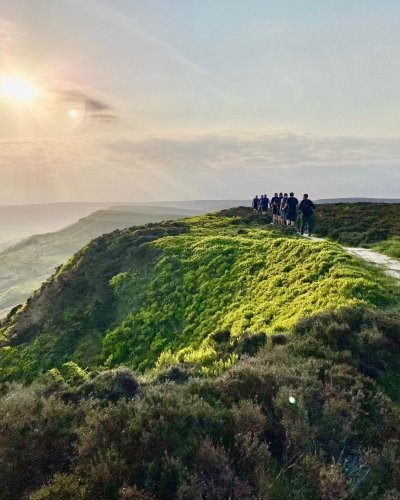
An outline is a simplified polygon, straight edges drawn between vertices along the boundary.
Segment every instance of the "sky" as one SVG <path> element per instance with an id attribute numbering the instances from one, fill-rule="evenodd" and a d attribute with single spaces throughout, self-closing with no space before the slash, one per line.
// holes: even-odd
<path id="1" fill-rule="evenodd" d="M 309 192 L 312 198 L 359 196 L 400 198 L 400 2 L 393 0 L 227 0 L 2 0 L 0 12 L 0 204 L 78 201 L 143 201 L 200 199 L 246 199 L 258 194 L 282 191 Z"/>

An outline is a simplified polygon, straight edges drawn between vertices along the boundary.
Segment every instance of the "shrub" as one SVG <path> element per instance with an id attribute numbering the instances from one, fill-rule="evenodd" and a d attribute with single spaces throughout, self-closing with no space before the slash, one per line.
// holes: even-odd
<path id="1" fill-rule="evenodd" d="M 74 362 L 70 361 L 63 364 L 60 370 L 64 380 L 71 384 L 79 384 L 85 381 L 89 378 L 89 374 Z M 56 372 L 50 372 L 49 375 L 53 374 Z"/>
<path id="2" fill-rule="evenodd" d="M 133 398 L 137 393 L 139 388 L 139 384 L 132 371 L 126 368 L 120 368 L 113 370 L 105 371 L 101 373 L 94 378 L 85 382 L 79 389 L 78 393 L 85 396 L 99 399 L 105 401 L 117 402 L 120 398 Z"/>
<path id="3" fill-rule="evenodd" d="M 53 473 L 67 471 L 71 465 L 73 454 L 72 444 L 74 436 L 75 414 L 72 408 L 53 397 L 46 399 L 42 398 L 29 389 L 13 390 L 2 398 L 0 408 L 0 481 L 3 498 L 11 499 L 19 499 L 23 497 L 25 492 L 36 488 L 49 480 Z"/>

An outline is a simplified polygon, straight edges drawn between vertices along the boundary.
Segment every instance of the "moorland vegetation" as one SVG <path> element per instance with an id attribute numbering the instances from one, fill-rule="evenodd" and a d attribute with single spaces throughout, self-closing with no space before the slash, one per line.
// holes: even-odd
<path id="1" fill-rule="evenodd" d="M 334 204 L 318 204 L 315 231 L 319 236 L 331 239 L 345 245 L 373 247 L 382 252 L 394 257 L 400 257 L 400 204 L 392 203 L 338 203 Z"/>
<path id="2" fill-rule="evenodd" d="M 399 288 L 396 281 L 346 253 L 337 243 L 305 241 L 289 229 L 271 227 L 269 218 L 243 208 L 206 216 L 118 231 L 92 241 L 57 271 L 25 305 L 14 309 L 2 324 L 0 363 L 0 499 L 211 499 L 400 499 L 400 476 L 399 347 L 400 341 Z"/>
<path id="3" fill-rule="evenodd" d="M 278 334 L 267 337 L 265 346 L 256 335 L 233 345 L 228 333 L 214 336 L 212 341 L 221 356 L 234 350 L 240 358 L 235 365 L 214 377 L 185 363 L 166 366 L 155 375 L 143 377 L 125 368 L 95 372 L 83 371 L 72 363 L 59 370 L 51 370 L 28 387 L 9 382 L 1 385 L 0 414 L 0 463 L 1 499 L 29 498 L 37 500 L 60 498 L 81 499 L 260 499 L 393 499 L 399 496 L 400 423 L 398 381 L 400 315 L 360 308 L 351 308 L 328 312 L 297 322 L 289 336 Z"/>

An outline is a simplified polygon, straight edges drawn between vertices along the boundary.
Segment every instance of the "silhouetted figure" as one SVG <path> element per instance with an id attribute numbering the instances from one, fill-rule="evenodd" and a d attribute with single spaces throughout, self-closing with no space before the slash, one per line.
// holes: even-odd
<path id="1" fill-rule="evenodd" d="M 261 195 L 259 199 L 258 208 L 258 210 L 261 214 L 262 209 L 263 197 L 265 196 Z"/>
<path id="2" fill-rule="evenodd" d="M 278 210 L 278 215 L 277 220 L 278 224 L 281 224 L 282 217 L 281 206 L 283 197 L 283 193 L 281 192 L 277 198 Z"/>
<path id="3" fill-rule="evenodd" d="M 281 225 L 286 225 L 287 213 L 287 206 L 288 194 L 286 193 L 284 193 L 283 198 L 282 196 L 280 211 L 281 216 L 281 220 L 280 221 Z"/>
<path id="4" fill-rule="evenodd" d="M 313 229 L 314 219 L 314 211 L 316 208 L 313 202 L 308 198 L 308 194 L 304 194 L 301 202 L 299 206 L 299 210 L 301 213 L 301 224 L 300 233 L 303 235 L 306 228 L 310 237 Z"/>
<path id="5" fill-rule="evenodd" d="M 286 221 L 288 226 L 294 226 L 296 221 L 297 215 L 298 199 L 295 197 L 293 192 L 291 192 L 288 199 L 286 203 L 287 207 L 287 214 Z"/>
<path id="6" fill-rule="evenodd" d="M 256 195 L 253 199 L 252 203 L 252 207 L 254 211 L 257 211 L 258 210 L 259 202 L 260 201 L 258 197 L 258 195 Z"/>
<path id="7" fill-rule="evenodd" d="M 276 194 L 272 197 L 270 204 L 272 209 L 273 219 L 273 223 L 278 224 L 279 210 L 279 200 L 278 193 L 274 193 Z"/>
<path id="8" fill-rule="evenodd" d="M 269 207 L 270 201 L 266 194 L 263 194 L 261 198 L 260 208 L 262 213 L 264 214 L 267 213 Z"/>

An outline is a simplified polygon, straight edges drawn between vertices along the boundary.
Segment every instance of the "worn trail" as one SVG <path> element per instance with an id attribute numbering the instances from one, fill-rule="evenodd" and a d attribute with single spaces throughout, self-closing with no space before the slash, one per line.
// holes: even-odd
<path id="1" fill-rule="evenodd" d="M 400 279 L 400 261 L 394 259 L 375 251 L 369 249 L 361 248 L 351 248 L 347 247 L 349 248 L 345 248 L 348 253 L 358 256 L 367 261 L 378 265 L 384 268 L 386 274 L 396 278 Z"/>
<path id="2" fill-rule="evenodd" d="M 347 252 L 351 254 L 359 257 L 368 262 L 373 263 L 382 267 L 387 275 L 400 279 L 400 261 L 370 249 L 355 247 L 343 247 Z M 308 239 L 315 241 L 325 241 L 323 238 L 312 237 Z"/>

